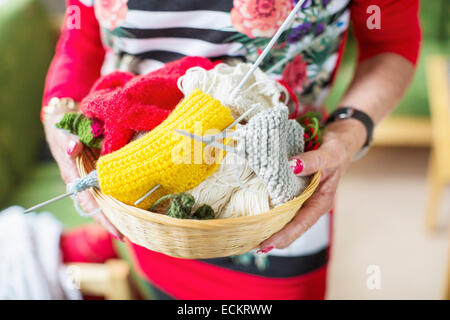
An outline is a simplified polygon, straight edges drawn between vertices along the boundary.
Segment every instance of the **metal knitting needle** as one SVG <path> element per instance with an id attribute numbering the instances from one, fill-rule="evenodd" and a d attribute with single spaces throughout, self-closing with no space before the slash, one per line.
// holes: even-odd
<path id="1" fill-rule="evenodd" d="M 53 203 L 58 201 L 67 197 L 69 197 L 75 194 L 75 192 L 70 192 L 63 194 L 54 198 L 41 203 L 30 208 L 24 211 L 25 214 L 36 210 Z"/>
<path id="2" fill-rule="evenodd" d="M 258 58 L 254 63 L 251 68 L 238 85 L 232 94 L 232 99 L 239 93 L 242 88 L 259 66 L 270 51 L 274 45 L 281 35 L 293 21 L 297 12 L 298 12 L 301 7 L 306 0 L 299 0 L 298 2 L 271 40 L 265 48 L 264 50 Z M 141 200 L 141 202 L 152 193 L 160 187 L 160 185 L 157 185 L 145 195 L 137 201 Z M 234 121 L 232 125 L 234 126 L 238 121 Z M 238 118 L 240 122 L 244 117 L 241 117 Z"/>
<path id="3" fill-rule="evenodd" d="M 256 70 L 273 47 L 275 43 L 281 35 L 288 27 L 293 21 L 297 12 L 298 12 L 302 5 L 305 0 L 300 0 L 296 5 L 283 23 L 278 30 L 259 57 L 254 63 L 251 68 L 238 85 L 235 89 L 232 94 L 232 99 L 237 95 L 251 76 Z M 225 130 L 229 129 L 233 127 L 252 112 L 257 106 L 255 105 L 235 120 L 232 124 L 228 126 Z M 211 146 L 212 141 L 206 145 L 203 150 Z"/>
<path id="4" fill-rule="evenodd" d="M 203 136 L 199 136 L 189 132 L 182 130 L 178 129 L 174 129 L 174 131 L 181 135 L 183 135 L 195 140 L 199 141 L 203 143 L 213 143 L 215 140 L 222 139 L 227 137 L 231 137 L 236 134 L 233 132 L 227 132 L 223 131 L 217 134 Z"/>
<path id="5" fill-rule="evenodd" d="M 288 27 L 293 21 L 297 12 L 301 7 L 305 0 L 300 0 L 291 12 L 267 45 L 264 50 L 238 85 L 235 89 L 232 94 L 232 99 L 237 95 L 251 76 L 256 70 L 265 58 L 281 35 Z M 228 126 L 225 130 L 229 129 L 233 127 L 253 111 L 257 107 L 255 105 L 235 120 L 232 124 Z M 204 148 L 204 150 L 209 147 L 211 143 L 208 143 Z"/>
<path id="6" fill-rule="evenodd" d="M 136 206 L 140 204 L 142 202 L 155 191 L 162 186 L 158 184 L 149 191 L 143 196 L 134 203 Z"/>
<path id="7" fill-rule="evenodd" d="M 225 130 L 229 129 L 235 126 L 236 125 L 247 116 L 253 111 L 255 110 L 258 105 L 256 103 L 255 105 L 245 112 L 240 116 L 231 124 L 224 129 Z"/>
<path id="8" fill-rule="evenodd" d="M 204 142 L 204 136 L 198 136 L 186 131 L 175 129 L 176 132 L 180 134 L 201 142 Z M 214 146 L 224 150 L 226 151 L 235 152 L 235 148 L 222 144 L 213 141 L 210 145 L 210 146 Z M 218 139 L 221 137 L 219 136 L 225 137 L 227 133 L 221 133 L 216 135 L 208 136 L 207 137 L 211 138 Z M 230 138 L 234 133 L 233 132 L 229 134 Z"/>
<path id="9" fill-rule="evenodd" d="M 275 44 L 281 35 L 288 27 L 292 23 L 294 19 L 296 14 L 306 0 L 299 0 L 298 2 L 286 19 L 280 27 L 276 33 L 258 58 L 254 63 L 249 71 L 246 75 L 241 81 L 232 94 L 233 99 L 240 91 L 250 77 L 255 71 L 259 66 Z"/>
<path id="10" fill-rule="evenodd" d="M 257 105 L 255 103 L 255 105 L 245 112 L 240 116 L 231 124 L 228 126 L 223 130 L 224 132 L 229 129 L 235 126 L 236 125 L 247 116 L 256 109 Z M 221 138 L 217 138 L 210 142 L 206 144 L 206 146 L 202 149 L 204 150 L 211 146 L 211 144 L 216 140 Z"/>

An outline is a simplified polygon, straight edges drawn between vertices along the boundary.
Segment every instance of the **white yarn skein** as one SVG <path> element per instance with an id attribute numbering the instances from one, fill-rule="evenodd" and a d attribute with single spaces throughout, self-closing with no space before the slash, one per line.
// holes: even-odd
<path id="1" fill-rule="evenodd" d="M 193 210 L 195 210 L 203 204 L 208 204 L 213 208 L 217 218 L 230 218 L 234 217 L 256 215 L 270 210 L 270 205 L 269 194 L 263 182 L 256 175 L 245 160 L 234 153 L 228 152 L 218 170 L 196 187 L 188 191 L 196 200 Z M 239 181 L 245 185 L 243 188 L 239 183 Z"/>
<path id="2" fill-rule="evenodd" d="M 240 188 L 233 193 L 229 201 L 221 213 L 219 213 L 218 218 L 232 218 L 244 216 L 251 216 L 267 212 L 271 209 L 269 194 L 267 189 L 263 182 L 252 172 L 252 177 L 246 184 L 246 188 Z"/>
<path id="3" fill-rule="evenodd" d="M 210 205 L 218 217 L 235 191 L 241 188 L 240 182 L 246 184 L 251 178 L 256 176 L 251 168 L 247 165 L 246 161 L 232 152 L 228 152 L 225 156 L 217 171 L 203 181 L 197 186 L 187 192 L 194 196 L 196 200 L 193 210 L 204 204 Z"/>
<path id="4" fill-rule="evenodd" d="M 270 77 L 258 68 L 250 78 L 242 89 L 239 95 L 233 97 L 231 93 L 251 68 L 251 64 L 239 63 L 233 66 L 222 63 L 216 66 L 212 69 L 207 71 L 199 67 L 195 67 L 188 69 L 186 73 L 178 79 L 178 87 L 186 97 L 193 91 L 198 88 L 202 88 L 204 92 L 209 94 L 220 101 L 224 105 L 230 109 L 233 117 L 237 118 L 256 104 L 260 106 L 245 118 L 247 121 L 254 115 L 261 111 L 288 102 L 279 100 L 283 95 L 287 101 L 290 98 L 286 88 Z"/>

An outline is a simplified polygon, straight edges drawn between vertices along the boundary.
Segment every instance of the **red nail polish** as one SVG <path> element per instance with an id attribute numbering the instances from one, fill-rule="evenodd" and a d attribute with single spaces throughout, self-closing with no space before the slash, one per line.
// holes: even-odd
<path id="1" fill-rule="evenodd" d="M 261 254 L 265 254 L 271 251 L 274 247 L 275 246 L 272 246 L 268 247 L 264 249 L 258 250 L 257 253 Z"/>
<path id="2" fill-rule="evenodd" d="M 67 149 L 67 153 L 70 157 L 74 151 L 75 147 L 76 147 L 76 143 L 75 141 L 71 141 L 69 144 L 68 148 Z"/>
<path id="3" fill-rule="evenodd" d="M 296 165 L 293 171 L 296 175 L 301 173 L 302 172 L 304 168 L 304 165 L 302 161 L 303 160 L 297 159 Z"/>

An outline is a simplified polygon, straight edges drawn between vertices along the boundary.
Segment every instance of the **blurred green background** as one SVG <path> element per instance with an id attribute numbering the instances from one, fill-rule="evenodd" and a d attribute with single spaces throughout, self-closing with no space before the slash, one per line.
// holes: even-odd
<path id="1" fill-rule="evenodd" d="M 393 113 L 394 116 L 410 115 L 415 116 L 429 116 L 428 100 L 426 84 L 425 63 L 427 58 L 432 55 L 441 54 L 447 55 L 450 54 L 450 0 L 436 0 L 428 1 L 422 0 L 421 15 L 420 14 L 423 31 L 423 43 L 422 50 L 415 78 L 407 94 Z M 331 109 L 337 105 L 345 89 L 351 81 L 352 73 L 354 68 L 356 55 L 356 46 L 353 37 L 350 37 L 348 45 L 345 52 L 344 60 L 332 91 L 326 102 L 327 107 Z"/>

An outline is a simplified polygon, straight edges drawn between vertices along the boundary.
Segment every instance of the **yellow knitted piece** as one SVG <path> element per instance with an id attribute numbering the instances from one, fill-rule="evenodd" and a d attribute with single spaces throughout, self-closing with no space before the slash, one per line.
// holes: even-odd
<path id="1" fill-rule="evenodd" d="M 197 151 L 202 149 L 202 143 L 197 142 L 197 146 L 192 140 L 176 133 L 173 129 L 179 129 L 198 134 L 204 134 L 206 130 L 217 129 L 221 131 L 234 121 L 230 111 L 217 100 L 199 90 L 195 90 L 191 94 L 178 104 L 165 121 L 141 138 L 130 143 L 121 149 L 100 158 L 97 163 L 97 167 L 100 186 L 103 193 L 111 196 L 127 204 L 132 205 L 152 188 L 160 183 L 161 187 L 139 204 L 140 208 L 148 209 L 162 196 L 188 190 L 196 186 L 214 172 L 219 164 L 215 162 L 211 164 L 205 163 L 203 157 L 194 159 L 194 145 Z M 184 160 L 174 159 L 173 154 L 182 155 Z M 201 121 L 201 132 L 199 127 Z"/>

